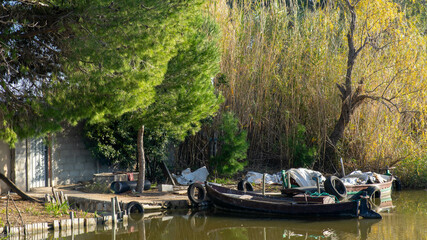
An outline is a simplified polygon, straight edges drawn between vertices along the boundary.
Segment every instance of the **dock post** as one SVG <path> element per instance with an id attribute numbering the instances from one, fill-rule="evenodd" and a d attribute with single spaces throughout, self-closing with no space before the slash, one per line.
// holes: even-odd
<path id="1" fill-rule="evenodd" d="M 117 217 L 115 209 L 116 207 L 116 202 L 115 198 L 111 198 L 112 210 L 112 221 L 114 225 L 117 221 Z"/>
<path id="2" fill-rule="evenodd" d="M 265 195 L 265 183 L 266 173 L 263 173 L 263 177 L 262 182 L 263 185 L 262 190 L 262 195 Z"/>

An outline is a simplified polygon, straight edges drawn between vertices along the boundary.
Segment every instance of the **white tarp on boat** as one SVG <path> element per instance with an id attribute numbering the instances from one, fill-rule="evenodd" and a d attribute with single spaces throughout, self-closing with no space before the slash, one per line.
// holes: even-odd
<path id="1" fill-rule="evenodd" d="M 287 174 L 290 174 L 293 179 L 297 182 L 299 186 L 303 187 L 308 186 L 316 186 L 316 181 L 313 180 L 313 177 L 320 176 L 320 183 L 326 180 L 320 172 L 304 168 L 293 168 L 286 171 Z M 257 172 L 249 171 L 246 175 L 245 179 L 251 183 L 258 184 L 262 183 L 263 174 Z M 282 184 L 282 176 L 281 172 L 274 174 L 266 174 L 266 184 Z"/>
<path id="2" fill-rule="evenodd" d="M 384 175 L 371 172 L 363 172 L 359 170 L 355 171 L 351 173 L 340 179 L 344 182 L 345 185 L 354 185 L 376 183 L 381 183 L 386 182 L 390 180 L 391 176 Z"/>
<path id="3" fill-rule="evenodd" d="M 250 171 L 246 174 L 246 175 L 245 179 L 249 182 L 255 184 L 261 184 L 262 182 L 263 174 L 261 173 Z M 280 184 L 282 183 L 281 176 L 281 172 L 274 174 L 266 174 L 266 178 L 265 179 L 266 184 Z"/>

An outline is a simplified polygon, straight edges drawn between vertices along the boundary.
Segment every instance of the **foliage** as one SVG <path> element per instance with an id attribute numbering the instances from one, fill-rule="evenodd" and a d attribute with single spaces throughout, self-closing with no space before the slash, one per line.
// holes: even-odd
<path id="1" fill-rule="evenodd" d="M 197 16 L 189 26 L 190 28 L 186 34 L 187 41 L 177 45 L 178 53 L 168 62 L 167 71 L 163 81 L 156 89 L 156 94 L 153 104 L 141 115 L 142 120 L 150 129 L 161 130 L 165 132 L 170 139 L 182 140 L 188 134 L 193 134 L 199 130 L 201 125 L 200 121 L 215 114 L 222 100 L 221 95 L 215 94 L 211 79 L 219 72 L 219 53 L 217 43 L 219 36 L 219 31 L 217 26 L 209 17 Z"/>
<path id="2" fill-rule="evenodd" d="M 426 35 L 427 33 L 427 2 L 422 0 L 395 0 L 401 7 L 404 12 L 406 13 L 406 17 L 416 24 L 422 34 Z"/>
<path id="3" fill-rule="evenodd" d="M 68 214 L 69 210 L 69 207 L 68 202 L 65 202 L 60 204 L 56 203 L 47 203 L 45 204 L 45 208 L 46 212 L 50 214 L 55 217 L 56 217 Z"/>
<path id="4" fill-rule="evenodd" d="M 398 164 L 395 170 L 395 175 L 399 177 L 405 187 L 414 188 L 418 188 L 423 189 L 427 188 L 427 156 L 422 156 L 418 158 L 409 158 L 402 160 L 402 162 Z"/>
<path id="5" fill-rule="evenodd" d="M 187 26 L 199 12 L 202 1 L 198 0 L 174 1 L 146 1 L 142 4 L 138 1 L 113 2 L 104 0 L 89 1 L 35 1 L 30 3 L 25 1 L 7 1 L 1 6 L 11 13 L 3 21 L 8 24 L 2 24 L 1 34 L 2 50 L 2 84 L 0 84 L 4 104 L 0 105 L 0 119 L 2 123 L 0 137 L 11 142 L 15 141 L 14 133 L 19 137 L 32 136 L 59 130 L 63 122 L 75 123 L 83 118 L 93 121 L 102 121 L 106 115 L 115 116 L 128 112 L 147 108 L 154 101 L 155 87 L 161 83 L 167 70 L 169 61 L 178 53 L 176 46 L 186 40 L 184 32 L 196 32 Z M 44 61 L 38 61 L 39 56 Z"/>
<path id="6" fill-rule="evenodd" d="M 289 147 L 292 151 L 292 155 L 294 160 L 292 165 L 295 167 L 305 167 L 310 168 L 313 164 L 315 160 L 316 154 L 316 147 L 308 147 L 306 143 L 306 129 L 304 125 L 299 124 L 297 127 L 297 131 L 296 134 L 293 139 L 289 139 Z"/>
<path id="7" fill-rule="evenodd" d="M 325 160 L 325 146 L 330 142 L 333 131 L 346 104 L 352 107 L 349 116 L 343 116 L 343 120 L 348 121 L 343 127 L 344 131 L 341 136 L 339 153 L 345 159 L 357 159 L 357 168 L 373 166 L 377 169 L 389 165 L 408 155 L 417 156 L 425 146 L 426 86 L 426 38 L 416 28 L 414 24 L 396 4 L 386 0 L 368 1 L 349 1 L 355 5 L 356 22 L 353 34 L 355 52 L 359 49 L 347 84 L 348 57 L 349 51 L 348 38 L 351 22 L 351 14 L 346 1 L 338 1 L 322 8 L 307 10 L 281 4 L 281 1 L 274 1 L 268 6 L 245 5 L 239 8 L 230 8 L 223 2 L 211 2 L 212 9 L 223 31 L 221 71 L 226 77 L 226 84 L 218 84 L 226 100 L 222 111 L 232 110 L 239 118 L 243 127 L 248 130 L 250 145 L 248 155 L 251 165 L 257 164 L 290 167 L 297 161 L 294 155 L 293 145 L 289 143 L 302 123 L 306 129 L 306 145 L 315 147 L 320 156 L 314 167 L 326 169 L 331 162 Z"/>
<path id="8" fill-rule="evenodd" d="M 50 131 L 58 130 L 60 127 L 59 123 L 63 120 L 56 112 L 52 105 L 48 104 L 45 99 L 54 88 L 55 81 L 59 82 L 63 79 L 53 79 L 52 74 L 60 74 L 61 68 L 59 61 L 63 40 L 69 33 L 66 26 L 73 22 L 72 8 L 56 5 L 54 1 L 2 1 L 1 5 L 2 11 L 2 20 L 0 26 L 0 126 L 0 138 L 13 146 L 18 137 L 37 136 Z"/>
<path id="9" fill-rule="evenodd" d="M 136 140 L 137 130 L 129 124 L 129 114 L 125 114 L 121 118 L 95 124 L 91 124 L 90 122 L 86 122 L 84 128 L 85 144 L 95 158 L 106 164 L 123 168 L 132 169 L 136 162 L 137 157 Z"/>
<path id="10" fill-rule="evenodd" d="M 235 180 L 234 180 L 230 178 L 215 178 L 213 181 L 216 183 L 224 185 L 230 185 L 235 184 Z"/>
<path id="11" fill-rule="evenodd" d="M 141 114 L 134 114 L 137 123 L 142 124 L 142 126 L 138 132 L 138 153 L 139 173 L 136 191 L 142 191 L 145 172 L 145 164 L 143 142 L 143 137 L 144 127 L 146 126 L 152 130 L 166 133 L 166 139 L 174 139 L 181 140 L 188 134 L 193 134 L 200 129 L 200 120 L 213 115 L 218 109 L 221 98 L 214 93 L 214 89 L 210 80 L 218 71 L 218 60 L 217 41 L 218 33 L 216 25 L 208 18 L 194 15 L 194 19 L 189 25 L 185 33 L 181 33 L 181 37 L 186 40 L 177 45 L 178 52 L 176 56 L 169 61 L 168 68 L 162 83 L 156 90 L 156 95 L 154 103 L 150 105 L 146 111 L 140 111 Z"/>
<path id="12" fill-rule="evenodd" d="M 245 160 L 247 155 L 247 151 L 249 144 L 246 139 L 247 137 L 247 131 L 239 129 L 239 120 L 230 112 L 225 112 L 222 117 L 222 123 L 219 128 L 220 132 L 219 143 L 220 143 L 219 152 L 215 156 L 210 159 L 210 164 L 213 168 L 214 172 L 221 175 L 231 175 L 243 169 L 247 163 Z"/>
<path id="13" fill-rule="evenodd" d="M 130 124 L 129 118 L 131 118 L 132 113 L 128 113 L 117 119 L 112 119 L 108 122 L 92 123 L 87 122 L 84 129 L 85 135 L 85 141 L 86 145 L 96 159 L 100 159 L 105 163 L 121 169 L 135 170 L 137 158 L 137 145 L 136 140 L 137 131 L 134 126 Z M 159 166 L 161 162 L 167 160 L 168 148 L 170 141 L 164 132 L 148 129 L 144 135 L 145 154 L 148 162 L 148 173 L 147 178 L 152 181 L 164 179 Z"/>

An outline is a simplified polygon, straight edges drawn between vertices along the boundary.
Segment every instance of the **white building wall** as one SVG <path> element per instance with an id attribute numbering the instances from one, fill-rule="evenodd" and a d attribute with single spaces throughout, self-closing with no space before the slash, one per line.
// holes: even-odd
<path id="1" fill-rule="evenodd" d="M 26 176 L 27 178 L 26 165 L 26 156 L 27 152 L 26 151 L 26 140 L 19 140 L 15 145 L 15 183 L 21 190 L 25 191 L 29 190 L 27 188 Z"/>
<path id="2" fill-rule="evenodd" d="M 0 142 L 0 172 L 10 178 L 10 174 L 11 160 L 10 162 L 11 156 L 11 152 L 9 148 L 9 145 L 1 141 Z M 8 191 L 10 189 L 9 188 L 4 182 L 0 180 L 0 193 L 4 193 Z"/>

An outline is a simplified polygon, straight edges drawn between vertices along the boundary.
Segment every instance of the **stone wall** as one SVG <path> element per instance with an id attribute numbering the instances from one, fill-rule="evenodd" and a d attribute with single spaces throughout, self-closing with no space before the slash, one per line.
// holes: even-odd
<path id="1" fill-rule="evenodd" d="M 79 124 L 78 126 L 65 129 L 63 132 L 57 133 L 53 139 L 52 160 L 52 165 L 54 185 L 60 185 L 76 183 L 79 181 L 85 181 L 92 180 L 93 174 L 105 170 L 106 167 L 100 166 L 92 156 L 89 150 L 87 150 L 83 141 L 82 132 L 82 128 Z"/>

